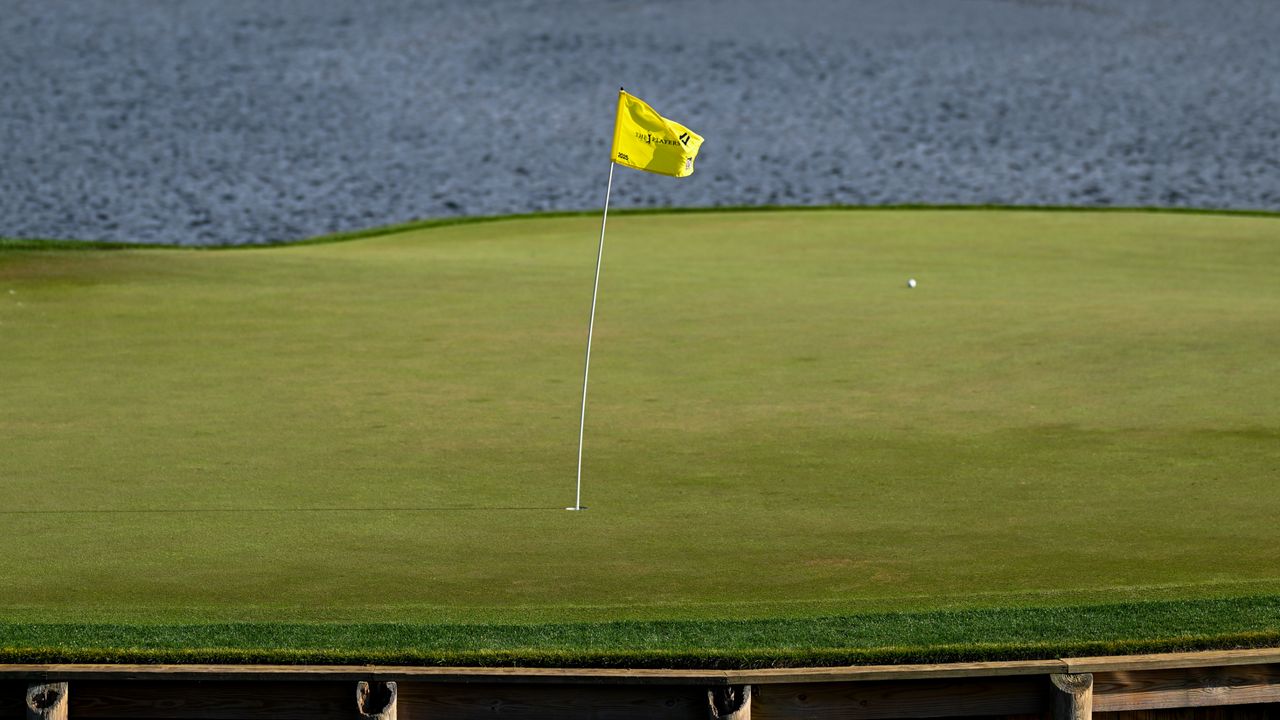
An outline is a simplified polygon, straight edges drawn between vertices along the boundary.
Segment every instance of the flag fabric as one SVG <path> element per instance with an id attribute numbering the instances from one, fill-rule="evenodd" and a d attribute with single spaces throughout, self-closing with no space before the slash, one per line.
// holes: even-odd
<path id="1" fill-rule="evenodd" d="M 661 116 L 642 100 L 620 90 L 612 151 L 613 162 L 640 170 L 677 177 L 684 177 L 693 174 L 694 160 L 704 139 L 682 125 Z"/>

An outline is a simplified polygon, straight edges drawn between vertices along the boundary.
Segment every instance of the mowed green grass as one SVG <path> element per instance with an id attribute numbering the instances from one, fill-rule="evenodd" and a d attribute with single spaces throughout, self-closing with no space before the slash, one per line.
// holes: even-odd
<path id="1" fill-rule="evenodd" d="M 831 210 L 617 216 L 610 221 L 592 361 L 582 513 L 572 513 L 582 361 L 599 218 L 522 219 L 433 228 L 341 243 L 240 250 L 0 250 L 0 656 L 17 657 L 239 657 L 281 659 L 302 647 L 345 660 L 572 662 L 792 662 L 924 657 L 1027 656 L 1104 640 L 1119 648 L 1280 641 L 1280 218 L 1121 212 Z"/>

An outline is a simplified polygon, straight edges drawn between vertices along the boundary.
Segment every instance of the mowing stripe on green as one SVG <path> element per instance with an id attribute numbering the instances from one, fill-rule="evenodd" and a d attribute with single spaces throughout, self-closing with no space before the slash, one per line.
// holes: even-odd
<path id="1" fill-rule="evenodd" d="M 230 653 L 248 656 L 414 657 L 423 662 L 796 662 L 1038 653 L 1272 643 L 1279 592 L 1280 438 L 1280 225 L 1275 217 L 1216 214 L 965 210 L 638 213 L 612 222 L 602 281 L 584 473 L 586 513 L 570 513 L 583 343 L 599 218 L 570 216 L 447 224 L 354 241 L 231 251 L 5 249 L 0 255 L 0 439 L 0 614 L 13 656 L 131 652 L 154 658 Z"/>

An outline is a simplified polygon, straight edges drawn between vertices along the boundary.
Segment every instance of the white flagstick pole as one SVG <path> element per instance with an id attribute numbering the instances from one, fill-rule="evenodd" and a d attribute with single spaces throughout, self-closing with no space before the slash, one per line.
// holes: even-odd
<path id="1" fill-rule="evenodd" d="M 584 509 L 581 502 L 583 445 L 585 426 L 585 419 L 590 358 L 599 281 L 601 269 L 604 242 L 613 173 L 616 164 L 611 161 L 603 213 L 594 284 L 584 367 L 584 378 L 580 422 L 575 506 L 565 509 L 575 511 Z"/>

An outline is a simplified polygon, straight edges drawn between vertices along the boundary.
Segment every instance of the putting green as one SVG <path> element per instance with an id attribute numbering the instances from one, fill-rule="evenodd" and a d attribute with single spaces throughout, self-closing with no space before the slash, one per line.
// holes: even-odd
<path id="1" fill-rule="evenodd" d="M 0 249 L 0 622 L 10 622 L 13 648 L 33 624 L 374 623 L 491 625 L 662 620 L 766 620 L 1278 596 L 1280 577 L 1280 218 L 1132 212 L 826 210 L 617 216 L 610 221 L 592 361 L 582 513 L 572 513 L 580 384 L 598 217 L 517 219 L 424 229 L 341 243 L 221 251 Z"/>

